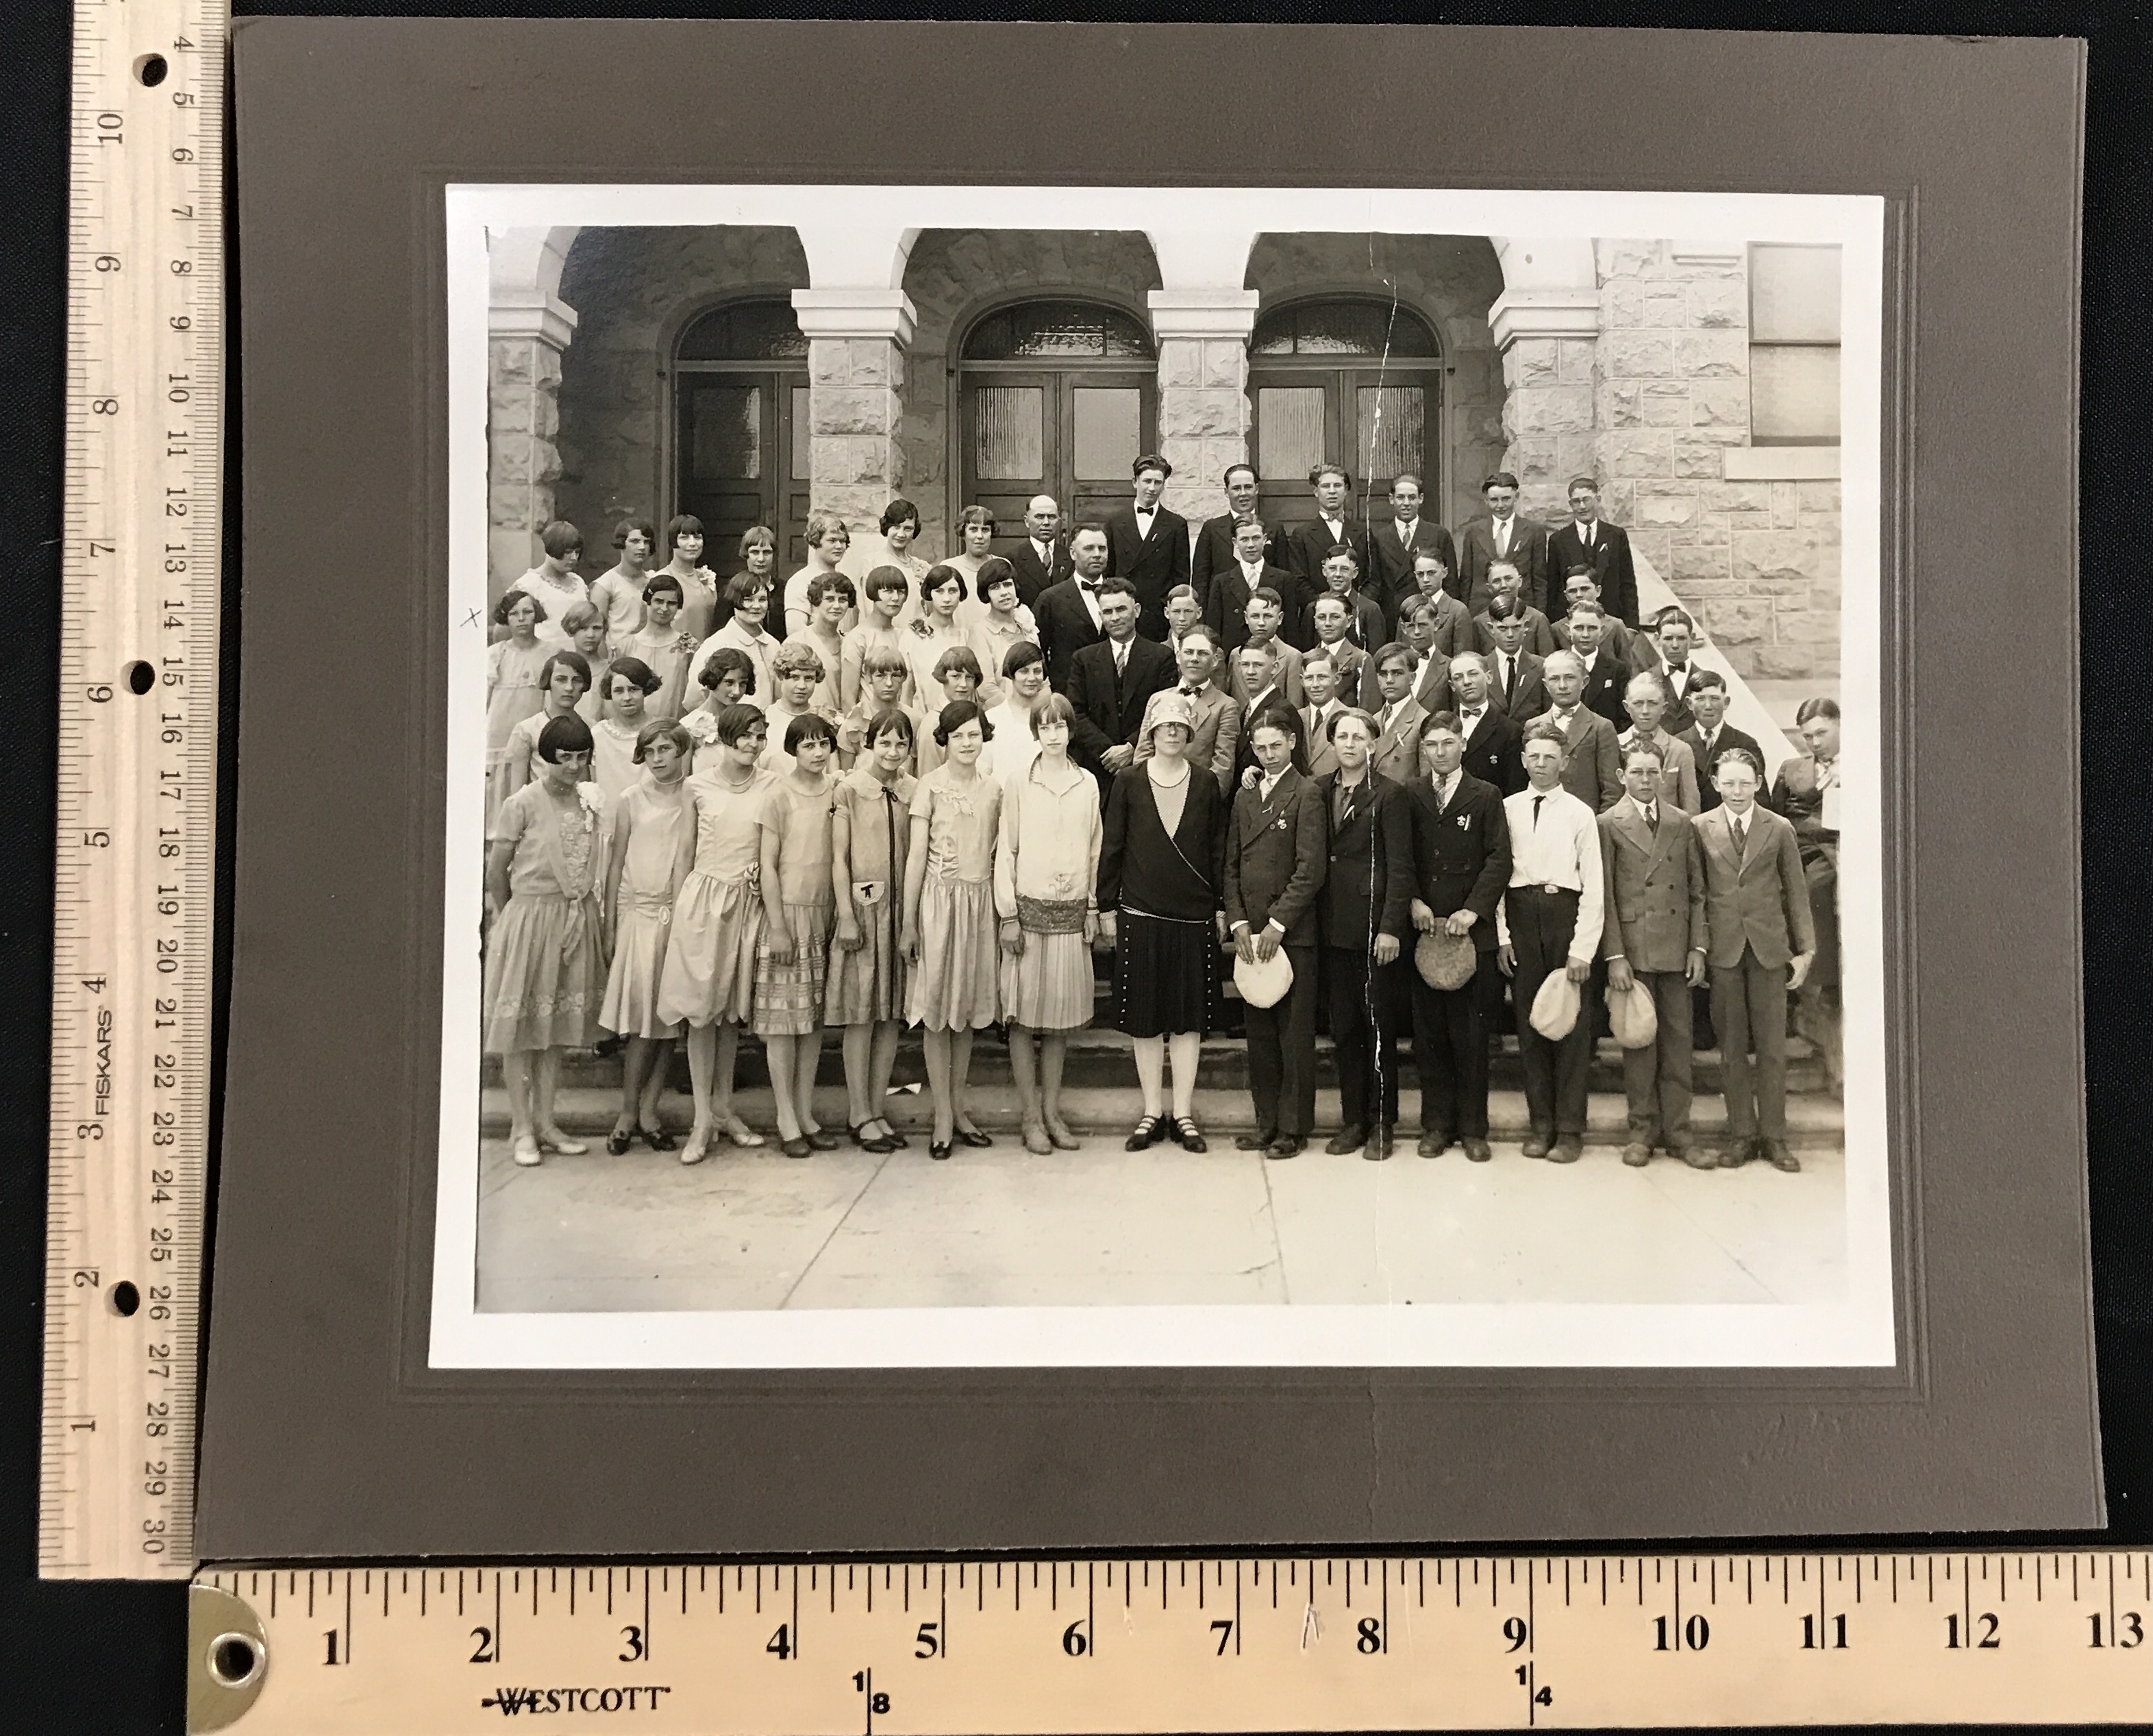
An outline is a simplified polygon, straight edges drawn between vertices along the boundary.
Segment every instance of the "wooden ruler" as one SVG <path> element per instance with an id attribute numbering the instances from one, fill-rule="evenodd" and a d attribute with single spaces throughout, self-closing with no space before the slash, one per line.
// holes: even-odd
<path id="1" fill-rule="evenodd" d="M 1246 1732 L 1980 1723 L 2153 1723 L 2153 1606 L 2146 1553 L 1194 1559 L 229 1570 L 198 1577 L 191 1615 L 191 1728 L 266 1736 L 394 1731 L 400 1736 L 460 1736 L 530 1716 L 557 1732 L 629 1729 L 725 1736 L 1062 1736 L 1062 1733 Z"/>
<path id="2" fill-rule="evenodd" d="M 49 1190 L 39 1565 L 47 1577 L 160 1577 L 191 1571 L 197 1331 L 210 1082 L 219 590 L 226 18 L 221 0 L 78 0 L 74 15 L 66 426 Z"/>

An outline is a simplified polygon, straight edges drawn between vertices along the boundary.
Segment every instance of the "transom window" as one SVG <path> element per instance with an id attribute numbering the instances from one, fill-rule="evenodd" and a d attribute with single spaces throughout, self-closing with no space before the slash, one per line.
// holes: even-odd
<path id="1" fill-rule="evenodd" d="M 1268 361 L 1294 358 L 1329 360 L 1341 358 L 1435 359 L 1442 354 L 1432 331 L 1420 315 L 1397 303 L 1360 300 L 1327 300 L 1291 304 L 1263 315 L 1256 323 L 1249 347 L 1252 356 Z"/>
<path id="2" fill-rule="evenodd" d="M 961 357 L 966 362 L 1028 361 L 1058 364 L 1076 361 L 1153 361 L 1156 352 L 1150 335 L 1138 319 L 1117 308 L 1072 300 L 1030 302 L 999 310 L 975 323 L 965 338 Z"/>
<path id="3" fill-rule="evenodd" d="M 675 354 L 681 362 L 717 361 L 756 363 L 806 362 L 808 346 L 789 300 L 771 298 L 729 303 L 712 309 L 697 318 L 683 332 Z"/>

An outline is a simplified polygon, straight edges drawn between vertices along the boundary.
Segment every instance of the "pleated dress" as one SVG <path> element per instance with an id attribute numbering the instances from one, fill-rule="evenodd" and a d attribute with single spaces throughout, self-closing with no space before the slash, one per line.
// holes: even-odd
<path id="1" fill-rule="evenodd" d="M 598 890 L 603 880 L 608 826 L 602 804 L 594 813 L 578 799 L 558 804 L 545 784 L 529 783 L 504 802 L 496 820 L 496 840 L 515 843 L 509 868 L 510 899 L 487 935 L 481 1002 L 483 1052 L 497 1055 L 595 1045 L 607 971 L 600 934 Z"/>
<path id="2" fill-rule="evenodd" d="M 1002 796 L 1001 785 L 981 776 L 960 787 L 946 765 L 917 781 L 911 814 L 928 820 L 926 870 L 919 919 L 919 956 L 909 984 L 908 1011 L 910 1022 L 938 1030 L 983 1029 L 1000 1017 L 997 926 L 992 875 Z"/>
<path id="3" fill-rule="evenodd" d="M 734 791 L 714 777 L 690 779 L 696 829 L 694 861 L 676 898 L 659 983 L 656 1016 L 662 1024 L 747 1023 L 752 1016 L 756 945 L 763 923 L 760 885 L 760 821 L 769 780 L 759 772 L 743 790 Z"/>
<path id="4" fill-rule="evenodd" d="M 680 1026 L 658 1016 L 659 991 L 671 926 L 670 883 L 686 802 L 685 785 L 662 787 L 644 777 L 624 792 L 613 810 L 614 847 L 624 851 L 615 903 L 613 949 L 598 1021 L 603 1029 L 623 1037 L 668 1038 L 678 1036 Z"/>

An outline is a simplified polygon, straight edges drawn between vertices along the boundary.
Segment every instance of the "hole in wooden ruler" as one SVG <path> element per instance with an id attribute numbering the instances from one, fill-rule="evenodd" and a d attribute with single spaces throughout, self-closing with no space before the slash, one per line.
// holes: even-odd
<path id="1" fill-rule="evenodd" d="M 125 683 L 131 692 L 138 696 L 148 695 L 155 685 L 155 675 L 148 663 L 139 659 L 128 664 L 122 672 Z"/>
<path id="2" fill-rule="evenodd" d="M 122 1280 L 114 1285 L 109 1294 L 109 1305 L 116 1314 L 123 1317 L 130 1317 L 140 1309 L 140 1292 L 131 1282 Z"/>
<path id="3" fill-rule="evenodd" d="M 209 1669 L 213 1678 L 222 1687 L 235 1689 L 247 1686 L 259 1668 L 263 1654 L 259 1643 L 249 1636 L 227 1632 L 212 1640 L 209 1652 Z"/>
<path id="4" fill-rule="evenodd" d="M 163 56 L 153 53 L 138 58 L 135 66 L 135 75 L 145 87 L 154 87 L 164 81 L 169 68 Z"/>

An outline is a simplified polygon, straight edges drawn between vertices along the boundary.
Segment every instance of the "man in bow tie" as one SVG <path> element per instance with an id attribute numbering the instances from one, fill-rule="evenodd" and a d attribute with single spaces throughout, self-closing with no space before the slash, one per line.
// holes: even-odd
<path id="1" fill-rule="evenodd" d="M 1352 481 L 1349 472 L 1338 465 L 1323 461 L 1311 469 L 1310 478 L 1316 516 L 1315 522 L 1297 527 L 1288 540 L 1284 563 L 1301 583 L 1304 603 L 1321 592 L 1323 565 L 1331 549 L 1341 544 L 1356 548 L 1365 542 L 1362 527 L 1352 513 L 1351 501 Z"/>
<path id="2" fill-rule="evenodd" d="M 1138 731 L 1135 761 L 1139 764 L 1152 756 L 1150 716 L 1162 695 L 1178 695 L 1189 708 L 1194 720 L 1185 756 L 1193 767 L 1208 767 L 1218 781 L 1222 793 L 1230 798 L 1239 746 L 1241 711 L 1237 703 L 1216 683 L 1219 654 L 1214 634 L 1201 623 L 1189 628 L 1175 648 L 1178 684 L 1163 689 L 1148 701 Z"/>
<path id="3" fill-rule="evenodd" d="M 1107 540 L 1103 526 L 1088 522 L 1079 527 L 1071 537 L 1067 553 L 1073 568 L 1071 575 L 1047 588 L 1033 606 L 1041 649 L 1046 658 L 1050 686 L 1066 695 L 1075 653 L 1103 638 L 1099 591 L 1107 558 Z"/>
<path id="4" fill-rule="evenodd" d="M 1168 636 L 1163 601 L 1173 588 L 1188 581 L 1190 572 L 1190 548 L 1187 520 L 1161 505 L 1161 496 L 1173 467 L 1163 456 L 1148 453 L 1133 461 L 1133 502 L 1111 513 L 1105 524 L 1110 545 L 1107 573 L 1128 580 L 1138 600 L 1138 632 L 1146 637 L 1162 641 Z"/>
<path id="5" fill-rule="evenodd" d="M 1668 606 L 1655 618 L 1652 634 L 1635 667 L 1656 669 L 1661 675 L 1669 699 L 1662 721 L 1669 733 L 1678 736 L 1696 720 L 1687 699 L 1691 682 L 1699 666 L 1692 663 L 1695 633 L 1694 619 L 1679 607 Z"/>

